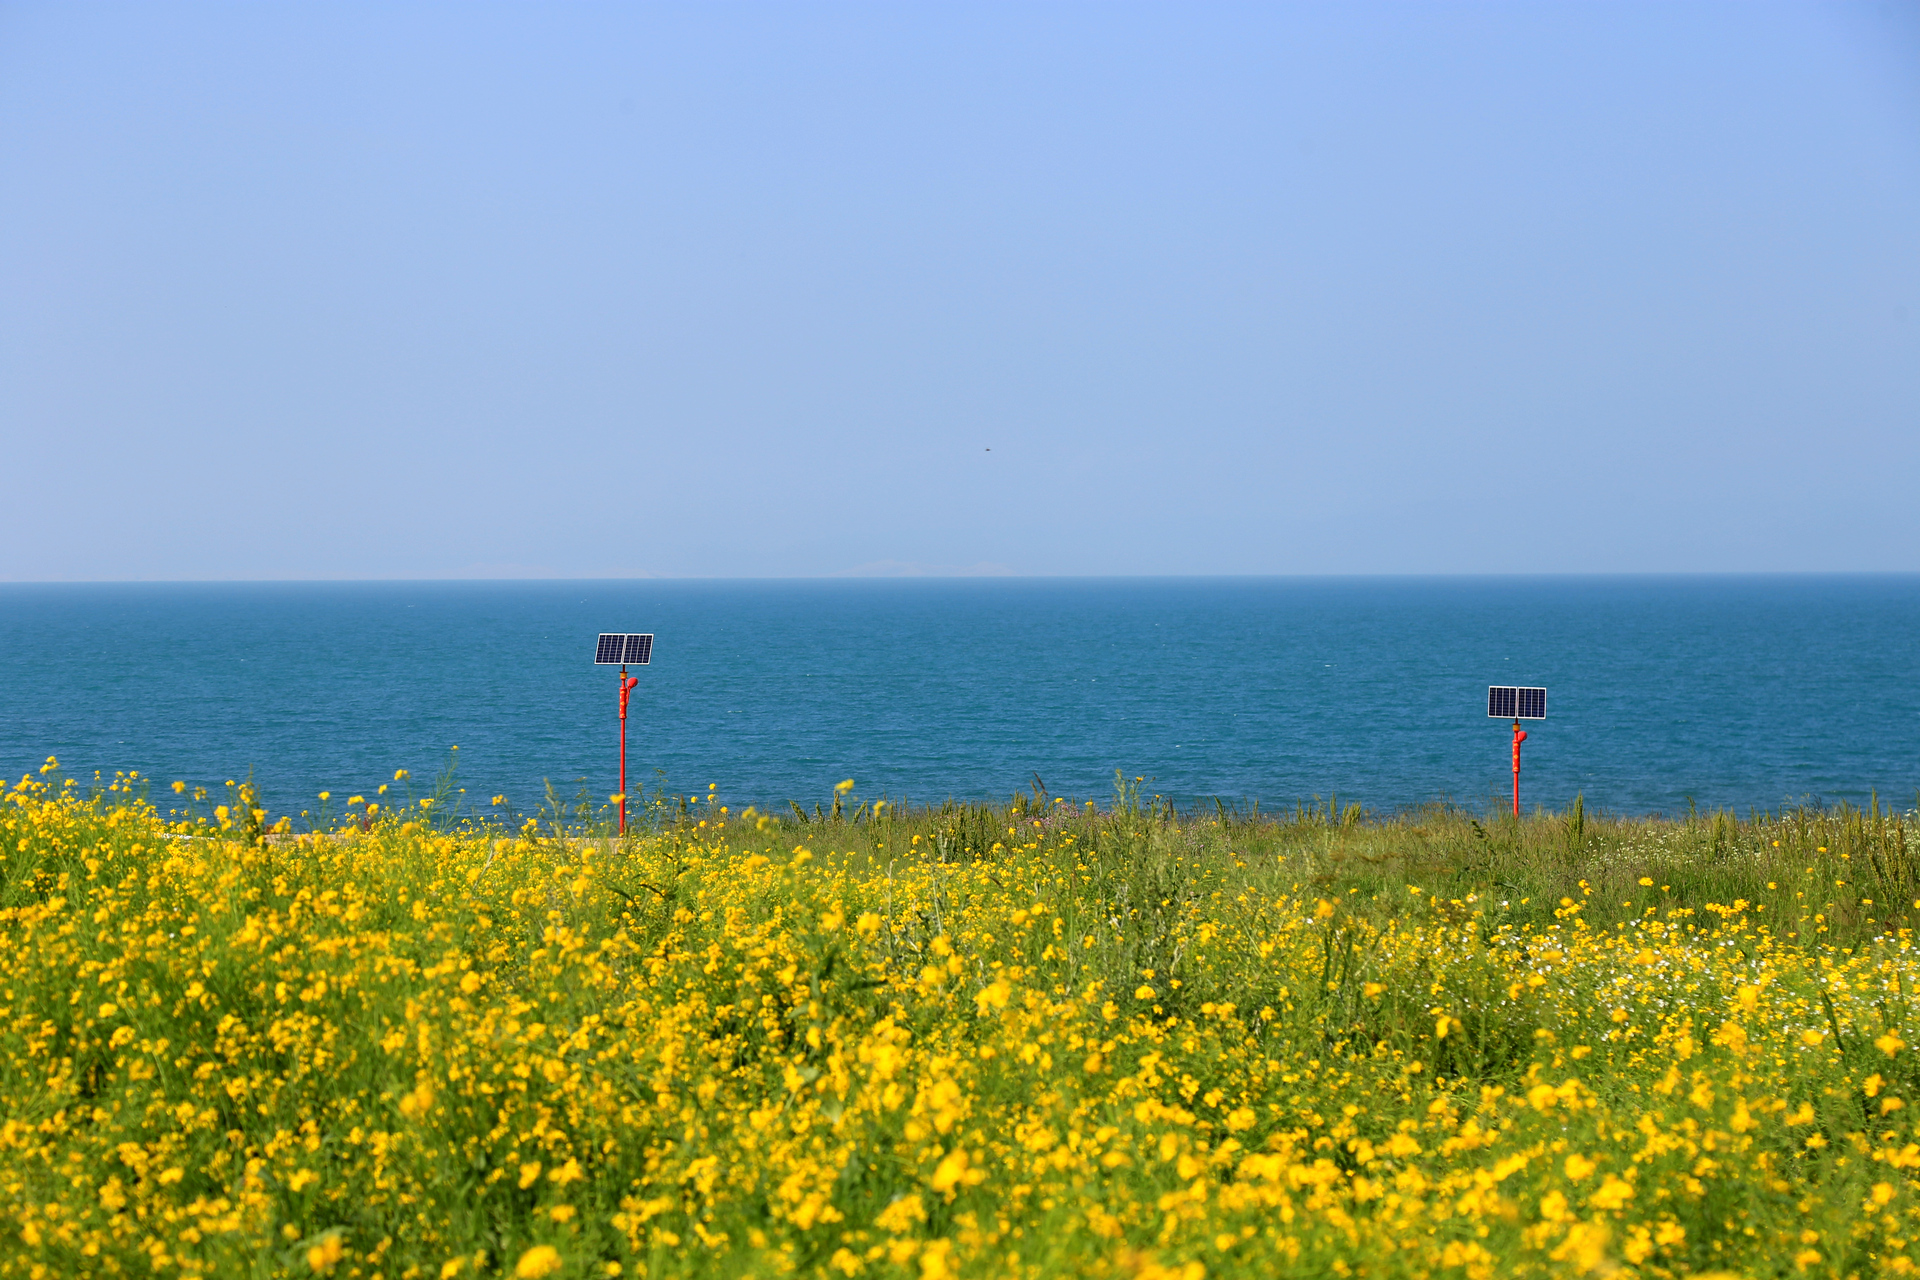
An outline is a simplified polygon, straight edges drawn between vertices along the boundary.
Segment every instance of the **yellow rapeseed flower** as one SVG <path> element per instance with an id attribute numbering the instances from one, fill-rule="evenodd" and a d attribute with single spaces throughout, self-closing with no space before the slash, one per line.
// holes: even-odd
<path id="1" fill-rule="evenodd" d="M 561 1256 L 552 1245 L 536 1245 L 524 1252 L 515 1266 L 515 1276 L 522 1280 L 540 1280 L 560 1270 L 563 1264 Z"/>
<path id="2" fill-rule="evenodd" d="M 306 1260 L 310 1269 L 315 1272 L 329 1272 L 343 1257 L 343 1246 L 338 1234 L 330 1234 L 306 1251 Z"/>
<path id="3" fill-rule="evenodd" d="M 1611 1211 L 1621 1210 L 1633 1197 L 1634 1192 L 1631 1184 L 1612 1174 L 1607 1174 L 1599 1188 L 1588 1197 L 1588 1204 L 1593 1208 Z"/>

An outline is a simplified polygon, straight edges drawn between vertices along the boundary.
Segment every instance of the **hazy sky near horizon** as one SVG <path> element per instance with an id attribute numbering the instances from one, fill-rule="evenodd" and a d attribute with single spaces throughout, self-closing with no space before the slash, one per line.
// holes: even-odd
<path id="1" fill-rule="evenodd" d="M 782 575 L 971 569 L 1038 574 L 1920 571 L 1920 22 L 1912 5 L 1620 4 L 0 5 L 0 337 L 1 579 Z"/>

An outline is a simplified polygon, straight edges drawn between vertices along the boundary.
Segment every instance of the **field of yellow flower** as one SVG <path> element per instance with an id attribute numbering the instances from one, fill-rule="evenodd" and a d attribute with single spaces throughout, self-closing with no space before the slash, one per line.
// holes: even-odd
<path id="1" fill-rule="evenodd" d="M 270 824 L 174 822 L 121 783 L 98 793 L 29 778 L 0 809 L 0 1276 L 1042 1276 L 1906 1275 L 1920 1227 L 1914 952 L 1907 929 L 1839 866 L 1838 836 L 1806 817 L 1737 823 L 1660 854 L 1661 828 L 1617 824 L 1600 844 L 1559 816 L 1508 829 L 1453 820 L 1427 879 L 1363 853 L 1384 835 L 1349 816 L 1263 826 L 1169 814 L 1126 797 L 1105 810 L 1056 804 L 778 823 L 705 804 L 623 841 L 536 830 L 436 829 L 415 809 L 338 830 L 272 837 Z M 1484 849 L 1555 848 L 1570 892 L 1523 896 Z M 1668 870 L 1699 852 L 1698 885 L 1746 874 L 1768 898 L 1686 899 Z M 1874 815 L 1876 847 L 1904 853 L 1908 820 Z M 1762 879 L 1776 866 L 1806 867 L 1797 886 Z"/>

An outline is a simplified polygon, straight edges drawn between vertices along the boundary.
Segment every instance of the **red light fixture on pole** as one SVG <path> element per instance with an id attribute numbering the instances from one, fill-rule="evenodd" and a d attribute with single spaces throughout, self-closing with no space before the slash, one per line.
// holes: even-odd
<path id="1" fill-rule="evenodd" d="M 653 634 L 601 633 L 598 638 L 595 661 L 597 665 L 619 665 L 618 704 L 620 728 L 618 824 L 619 833 L 624 835 L 626 828 L 627 771 L 626 766 L 626 731 L 630 693 L 640 682 L 627 673 L 627 664 L 649 665 L 653 638 Z"/>
<path id="2" fill-rule="evenodd" d="M 1520 811 L 1519 784 L 1521 765 L 1521 745 L 1529 735 L 1522 729 L 1521 719 L 1546 719 L 1546 689 L 1535 687 L 1490 686 L 1488 690 L 1488 717 L 1498 719 L 1512 718 L 1512 734 L 1513 815 L 1518 818 Z"/>

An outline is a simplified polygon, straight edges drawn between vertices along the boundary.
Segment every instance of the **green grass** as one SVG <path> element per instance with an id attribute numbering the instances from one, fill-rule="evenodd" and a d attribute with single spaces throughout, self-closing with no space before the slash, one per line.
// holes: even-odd
<path id="1" fill-rule="evenodd" d="M 802 810 L 796 803 L 773 817 L 796 834 L 878 858 L 923 844 L 949 860 L 990 854 L 1015 829 L 1034 820 L 1080 832 L 1089 844 L 1124 842 L 1146 851 L 1176 850 L 1204 863 L 1237 864 L 1252 881 L 1306 882 L 1362 911 L 1377 899 L 1389 913 L 1403 910 L 1410 886 L 1442 902 L 1474 903 L 1504 922 L 1550 925 L 1569 902 L 1580 903 L 1589 926 L 1612 928 L 1673 910 L 1747 903 L 1759 922 L 1784 922 L 1782 937 L 1800 938 L 1798 919 L 1812 911 L 1807 937 L 1846 946 L 1920 923 L 1920 812 L 1888 809 L 1876 799 L 1867 806 L 1798 807 L 1775 813 L 1696 812 L 1679 817 L 1604 815 L 1577 801 L 1564 812 L 1537 809 L 1521 815 L 1436 804 L 1393 815 L 1330 802 L 1274 813 L 1216 805 L 1183 809 L 1122 779 L 1105 805 L 1055 801 L 1040 791 L 1017 794 L 1004 804 L 950 804 L 901 810 L 850 804 Z M 697 820 L 701 805 L 656 801 L 652 819 L 669 827 Z"/>

